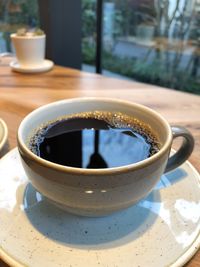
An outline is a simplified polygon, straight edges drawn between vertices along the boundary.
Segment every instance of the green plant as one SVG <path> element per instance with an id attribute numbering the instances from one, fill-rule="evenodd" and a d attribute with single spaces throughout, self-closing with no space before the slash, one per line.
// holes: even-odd
<path id="1" fill-rule="evenodd" d="M 82 36 L 83 38 L 90 37 L 95 37 L 96 27 L 96 0 L 82 0 L 82 20 L 83 24 L 82 31 Z"/>
<path id="2" fill-rule="evenodd" d="M 82 0 L 82 20 L 83 24 L 82 31 L 82 53 L 83 61 L 84 63 L 94 65 L 95 63 L 96 43 L 96 0 Z"/>
<path id="3" fill-rule="evenodd" d="M 107 70 L 109 70 L 113 72 L 118 73 L 125 76 L 129 77 L 133 77 L 133 67 L 135 63 L 136 58 L 124 58 L 114 55 L 108 51 L 104 51 L 103 54 L 103 68 Z"/>
<path id="4" fill-rule="evenodd" d="M 141 61 L 136 61 L 136 64 L 134 64 L 133 73 L 133 77 L 139 81 L 140 81 L 161 86 L 171 88 L 182 91 L 198 94 L 200 95 L 200 80 L 198 79 L 194 80 L 190 74 L 191 73 L 186 73 L 184 69 L 177 69 L 171 76 L 171 73 L 166 71 L 165 66 L 162 62 L 156 60 L 150 63 L 145 63 Z"/>
<path id="5" fill-rule="evenodd" d="M 26 1 L 22 0 L 10 0 L 2 1 L 0 0 L 0 29 L 3 34 L 4 35 L 2 35 L 5 41 L 6 45 L 6 49 L 7 51 L 11 51 L 10 33 L 14 33 L 15 32 L 20 28 L 29 26 L 33 27 L 37 27 L 39 26 L 38 5 L 38 4 L 37 0 Z"/>
<path id="6" fill-rule="evenodd" d="M 199 31 L 200 13 L 196 11 L 194 2 L 189 8 L 188 1 L 185 1 L 181 8 L 181 1 L 176 0 L 174 6 L 169 0 L 155 1 L 151 7 L 139 2 L 116 0 L 116 8 L 121 7 L 120 11 L 123 19 L 122 24 L 122 30 L 123 36 L 134 34 L 130 25 L 138 25 L 143 22 L 144 24 L 150 23 L 155 26 L 155 35 L 154 44 L 147 50 L 146 55 L 142 58 L 138 56 L 137 61 L 136 59 L 122 58 L 116 55 L 104 57 L 104 67 L 111 71 L 115 71 L 126 76 L 145 82 L 175 89 L 183 91 L 192 92 L 196 94 L 200 94 L 200 72 L 199 65 L 200 59 L 198 51 L 199 51 L 200 43 Z M 189 45 L 189 37 L 192 37 L 193 41 L 193 52 L 188 56 L 184 58 L 185 52 Z M 127 11 L 128 6 L 131 8 Z M 168 11 L 171 7 L 171 12 Z M 113 59 L 113 64 L 111 63 Z"/>
<path id="7" fill-rule="evenodd" d="M 27 36 L 25 35 L 30 34 L 32 36 L 37 36 L 44 35 L 44 31 L 39 28 L 31 29 L 25 28 L 21 28 L 17 30 L 16 35 L 19 36 Z"/>
<path id="8" fill-rule="evenodd" d="M 95 63 L 96 46 L 94 42 L 93 45 L 89 40 L 85 38 L 86 39 L 82 39 L 82 51 L 83 61 L 84 63 L 94 65 Z"/>
<path id="9" fill-rule="evenodd" d="M 193 93 L 200 95 L 200 79 L 193 79 L 193 77 L 183 69 L 176 69 L 172 76 L 170 71 L 168 72 L 164 63 L 160 60 L 155 58 L 152 62 L 145 62 L 141 59 L 122 57 L 115 55 L 108 51 L 103 51 L 103 68 L 112 72 L 120 74 L 138 81 L 144 82 L 161 86 L 166 87 L 173 88 L 177 90 Z M 84 62 L 88 64 L 95 65 L 94 59 L 95 55 L 95 46 L 91 47 L 86 41 L 83 48 L 84 58 Z"/>
<path id="10" fill-rule="evenodd" d="M 147 1 L 115 0 L 114 17 L 114 26 L 112 34 L 113 38 L 113 45 L 111 49 L 104 47 L 103 56 L 103 68 L 140 81 L 184 91 L 200 94 L 200 73 L 199 66 L 200 58 L 198 53 L 200 45 L 199 29 L 200 13 L 195 10 L 195 3 L 190 5 L 188 0 L 181 4 L 181 1 L 175 0 L 173 4 L 170 0 L 156 1 L 152 1 L 151 7 Z M 140 23 L 153 25 L 155 32 L 154 44 L 149 48 L 144 56 L 134 58 L 122 57 L 113 53 L 115 46 L 121 37 L 135 36 L 137 27 Z M 83 40 L 82 45 L 83 61 L 88 64 L 95 64 L 95 28 L 96 22 L 95 15 L 96 7 L 95 0 L 83 0 Z M 189 38 L 192 39 L 192 44 L 193 52 L 184 59 L 185 50 L 191 45 Z"/>

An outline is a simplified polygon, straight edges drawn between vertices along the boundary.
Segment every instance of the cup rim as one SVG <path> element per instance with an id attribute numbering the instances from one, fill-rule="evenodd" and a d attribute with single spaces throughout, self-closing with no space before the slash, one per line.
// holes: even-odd
<path id="1" fill-rule="evenodd" d="M 167 154 L 170 146 L 171 148 L 172 136 L 172 131 L 170 126 L 166 119 L 159 114 L 155 111 L 143 105 L 125 100 L 118 99 L 114 98 L 102 97 L 81 97 L 79 98 L 73 98 L 56 101 L 42 106 L 34 110 L 27 115 L 21 122 L 18 129 L 17 134 L 17 140 L 19 152 L 21 151 L 26 154 L 29 158 L 44 166 L 55 170 L 72 174 L 81 175 L 106 175 L 118 173 L 118 174 L 140 169 L 148 166 L 163 156 L 167 151 Z M 136 107 L 144 109 L 150 113 L 164 124 L 168 135 L 166 141 L 160 150 L 155 154 L 148 158 L 138 162 L 130 164 L 117 167 L 106 168 L 98 169 L 92 169 L 73 167 L 61 165 L 44 159 L 38 156 L 31 151 L 27 146 L 24 141 L 22 137 L 22 131 L 24 126 L 29 119 L 36 114 L 45 109 L 54 105 L 58 105 L 61 103 L 65 103 L 85 101 L 85 102 L 94 100 L 97 101 L 107 101 Z"/>
<path id="2" fill-rule="evenodd" d="M 30 40 L 35 39 L 33 40 L 38 39 L 42 39 L 46 37 L 46 35 L 44 34 L 38 35 L 28 36 L 24 35 L 22 36 L 15 34 L 17 33 L 12 33 L 10 36 L 11 38 L 16 39 L 20 39 L 24 40 L 22 39 Z"/>

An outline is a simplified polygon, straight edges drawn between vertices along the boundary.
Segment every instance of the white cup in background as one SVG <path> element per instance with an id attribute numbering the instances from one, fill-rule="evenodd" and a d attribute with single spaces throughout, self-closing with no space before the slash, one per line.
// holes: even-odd
<path id="1" fill-rule="evenodd" d="M 24 67 L 31 66 L 39 66 L 44 63 L 45 53 L 45 49 L 46 35 L 39 35 L 33 36 L 35 35 L 30 35 L 20 36 L 14 33 L 12 35 L 11 33 L 11 38 L 15 51 L 18 62 L 21 66 L 26 66 Z"/>

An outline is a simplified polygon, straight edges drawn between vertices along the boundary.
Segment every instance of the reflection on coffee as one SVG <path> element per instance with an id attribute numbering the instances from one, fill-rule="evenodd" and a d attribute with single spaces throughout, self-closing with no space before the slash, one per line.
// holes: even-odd
<path id="1" fill-rule="evenodd" d="M 151 129 L 149 125 L 145 124 L 137 119 L 122 113 L 116 112 L 94 111 L 96 112 L 89 112 L 79 113 L 59 118 L 57 120 L 49 122 L 35 131 L 29 142 L 29 146 L 32 152 L 44 159 L 62 165 L 81 168 L 109 168 L 123 166 L 141 161 L 153 155 L 158 151 L 160 146 L 158 139 Z"/>

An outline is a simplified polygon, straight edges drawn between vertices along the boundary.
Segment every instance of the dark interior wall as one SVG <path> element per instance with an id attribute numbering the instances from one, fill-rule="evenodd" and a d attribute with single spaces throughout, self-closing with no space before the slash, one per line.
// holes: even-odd
<path id="1" fill-rule="evenodd" d="M 53 60 L 55 64 L 66 66 L 78 69 L 81 69 L 81 62 L 82 64 L 81 55 L 81 0 L 38 0 L 39 7 L 39 11 L 41 27 L 46 33 L 46 58 Z"/>

